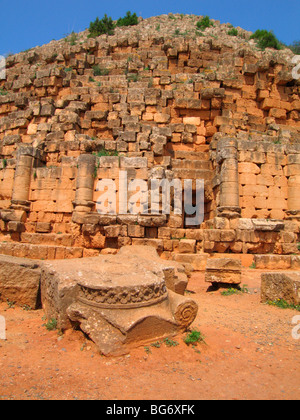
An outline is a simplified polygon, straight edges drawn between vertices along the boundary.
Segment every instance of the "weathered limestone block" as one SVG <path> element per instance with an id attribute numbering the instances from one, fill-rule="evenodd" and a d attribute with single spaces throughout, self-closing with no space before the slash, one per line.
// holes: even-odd
<path id="1" fill-rule="evenodd" d="M 139 215 L 138 218 L 138 224 L 144 227 L 160 227 L 165 225 L 166 223 L 166 216 L 164 215 L 156 215 L 158 216 L 152 215 Z"/>
<path id="2" fill-rule="evenodd" d="M 239 285 L 241 282 L 241 270 L 242 268 L 241 261 L 239 260 L 227 258 L 213 258 L 208 260 L 206 268 L 205 277 L 205 281 L 214 284 L 226 284 Z"/>
<path id="3" fill-rule="evenodd" d="M 41 273 L 40 265 L 37 262 L 26 259 L 0 255 L 0 301 L 7 301 L 14 302 L 18 305 L 23 306 L 27 305 L 29 308 L 36 309 L 40 306 L 39 292 L 39 288 Z"/>
<path id="4" fill-rule="evenodd" d="M 196 249 L 196 240 L 184 239 L 179 242 L 179 246 L 178 247 L 179 253 L 195 253 Z"/>
<path id="5" fill-rule="evenodd" d="M 256 269 L 278 270 L 283 270 L 290 269 L 291 267 L 291 256 L 285 255 L 255 255 L 254 260 Z"/>
<path id="6" fill-rule="evenodd" d="M 18 222 L 25 222 L 26 220 L 26 212 L 21 210 L 5 209 L 4 210 L 0 210 L 0 219 L 4 221 L 5 222 L 15 221 Z"/>
<path id="7" fill-rule="evenodd" d="M 36 232 L 41 233 L 47 233 L 51 232 L 51 223 L 49 222 L 38 222 L 36 226 Z"/>
<path id="8" fill-rule="evenodd" d="M 275 232 L 276 232 L 280 231 L 284 229 L 284 222 L 275 221 L 271 220 L 256 219 L 252 219 L 252 222 L 256 231 Z"/>
<path id="9" fill-rule="evenodd" d="M 300 305 L 300 272 L 281 272 L 279 273 L 263 273 L 261 277 L 261 298 L 262 302 L 274 301 L 280 299 L 285 300 L 288 304 Z"/>
<path id="10" fill-rule="evenodd" d="M 160 260 L 154 249 L 147 247 L 125 247 L 116 255 L 105 255 L 97 257 L 68 261 L 45 262 L 42 267 L 41 284 L 41 295 L 43 307 L 48 318 L 55 318 L 58 322 L 58 327 L 63 329 L 70 328 L 70 322 L 78 325 L 98 346 L 101 352 L 106 355 L 118 355 L 128 353 L 131 345 L 136 345 L 176 334 L 186 329 L 196 317 L 198 308 L 194 301 L 183 296 L 187 281 L 183 267 L 179 264 Z"/>
<path id="11" fill-rule="evenodd" d="M 203 271 L 205 270 L 209 254 L 174 254 L 173 257 L 174 261 L 178 262 L 184 265 L 185 267 L 190 266 L 196 271 Z"/>
<path id="12" fill-rule="evenodd" d="M 66 312 L 67 308 L 73 303 L 78 293 L 77 281 L 68 275 L 68 273 L 65 267 L 71 266 L 75 267 L 75 263 L 71 263 L 68 261 L 59 260 L 59 261 L 44 262 L 42 266 L 41 275 L 41 297 L 42 305 L 46 315 L 49 320 L 53 318 L 57 320 L 58 326 L 62 330 L 70 328 L 71 324 Z M 76 274 L 80 275 L 80 272 Z"/>

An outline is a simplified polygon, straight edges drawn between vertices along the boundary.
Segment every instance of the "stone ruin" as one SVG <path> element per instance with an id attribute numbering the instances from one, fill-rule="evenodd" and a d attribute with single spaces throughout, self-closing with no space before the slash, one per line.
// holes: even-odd
<path id="1" fill-rule="evenodd" d="M 279 267 L 299 269 L 300 183 L 300 81 L 293 77 L 293 54 L 289 49 L 260 51 L 248 32 L 238 27 L 238 37 L 228 36 L 229 25 L 217 22 L 200 37 L 195 26 L 200 17 L 172 15 L 143 20 L 135 27 L 116 29 L 114 35 L 88 39 L 88 31 L 78 34 L 76 42 L 70 43 L 68 38 L 6 58 L 7 78 L 0 83 L 0 254 L 33 260 L 61 260 L 96 257 L 115 253 L 124 246 L 151 246 L 163 259 L 184 264 L 186 271 L 205 270 L 209 256 L 235 254 L 243 261 L 245 255 L 251 255 L 259 268 Z M 130 214 L 117 209 L 116 214 L 99 214 L 96 207 L 101 195 L 96 186 L 99 180 L 107 179 L 115 182 L 117 199 L 119 197 L 120 171 L 126 171 L 129 180 L 142 180 L 149 184 L 153 180 L 193 180 L 193 205 L 195 201 L 196 180 L 204 180 L 204 221 L 199 225 L 189 226 L 187 214 L 178 215 L 174 210 L 176 197 L 171 195 L 171 214 Z M 92 328 L 91 309 L 83 298 L 70 309 L 71 318 Z M 96 296 L 100 291 L 91 280 L 88 284 L 80 283 L 81 289 Z M 131 190 L 127 201 L 135 194 Z"/>
<path id="2" fill-rule="evenodd" d="M 0 255 L 0 298 L 5 298 L 20 305 L 36 309 L 42 305 L 48 320 L 55 319 L 59 330 L 64 331 L 71 328 L 80 328 L 97 346 L 101 353 L 107 356 L 128 354 L 131 347 L 147 343 L 152 343 L 158 339 L 171 337 L 187 330 L 195 319 L 198 311 L 198 305 L 191 299 L 183 296 L 188 282 L 184 267 L 178 263 L 161 260 L 153 247 L 128 246 L 121 249 L 118 255 L 103 255 L 96 257 L 39 262 L 20 258 Z"/>

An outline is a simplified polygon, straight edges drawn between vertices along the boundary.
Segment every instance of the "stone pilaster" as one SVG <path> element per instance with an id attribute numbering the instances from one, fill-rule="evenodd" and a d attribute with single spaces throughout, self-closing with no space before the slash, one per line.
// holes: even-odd
<path id="1" fill-rule="evenodd" d="M 34 152 L 34 148 L 30 146 L 21 146 L 17 153 L 17 157 L 15 175 L 14 180 L 12 197 L 11 204 L 11 209 L 24 210 L 28 211 L 30 207 L 30 203 L 29 199 L 31 179 L 32 168 L 35 154 Z"/>
<path id="2" fill-rule="evenodd" d="M 225 138 L 218 141 L 217 152 L 217 161 L 220 166 L 220 170 L 219 174 L 220 180 L 220 194 L 219 205 L 217 209 L 217 215 L 221 217 L 233 218 L 237 218 L 241 216 L 241 209 L 239 203 L 239 185 L 238 162 L 237 139 Z"/>
<path id="3" fill-rule="evenodd" d="M 94 176 L 96 161 L 96 156 L 89 154 L 84 154 L 79 156 L 78 161 L 78 169 L 76 183 L 76 190 L 75 201 L 73 202 L 76 212 L 90 212 L 94 204 L 93 198 L 94 192 Z"/>

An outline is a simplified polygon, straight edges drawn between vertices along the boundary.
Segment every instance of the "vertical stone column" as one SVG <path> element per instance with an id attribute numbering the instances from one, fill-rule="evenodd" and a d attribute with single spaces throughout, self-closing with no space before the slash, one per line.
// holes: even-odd
<path id="1" fill-rule="evenodd" d="M 94 192 L 94 176 L 96 161 L 96 156 L 89 154 L 84 154 L 79 156 L 78 161 L 78 167 L 76 183 L 76 192 L 74 204 L 76 212 L 90 212 L 94 204 L 93 198 Z"/>
<path id="2" fill-rule="evenodd" d="M 241 216 L 241 209 L 239 203 L 239 186 L 238 163 L 238 159 L 237 140 L 230 138 L 224 138 L 219 140 L 217 148 L 217 162 L 220 166 L 220 198 L 219 205 L 217 209 L 217 215 L 220 217 L 233 218 L 237 218 Z"/>
<path id="3" fill-rule="evenodd" d="M 288 163 L 287 172 L 287 176 L 289 177 L 288 182 L 288 209 L 287 214 L 288 218 L 293 218 L 300 219 L 300 153 L 296 154 L 289 154 L 287 157 L 287 165 Z"/>
<path id="4" fill-rule="evenodd" d="M 17 158 L 13 189 L 11 204 L 11 209 L 24 210 L 28 211 L 30 207 L 29 195 L 30 193 L 31 176 L 34 157 L 34 151 L 33 147 L 29 146 L 21 146 L 17 153 Z"/>

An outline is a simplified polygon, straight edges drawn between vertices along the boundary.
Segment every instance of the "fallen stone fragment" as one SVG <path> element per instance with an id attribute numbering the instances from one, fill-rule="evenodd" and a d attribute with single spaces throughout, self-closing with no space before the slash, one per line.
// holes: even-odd
<path id="1" fill-rule="evenodd" d="M 153 247 L 128 246 L 123 248 L 117 255 L 102 255 L 97 257 L 68 260 L 53 261 L 43 263 L 41 279 L 41 293 L 42 303 L 48 319 L 55 318 L 59 329 L 67 329 L 73 326 L 77 326 L 89 336 L 97 345 L 102 354 L 109 355 L 118 355 L 128 353 L 131 346 L 175 335 L 187 329 L 197 316 L 198 306 L 194 301 L 175 292 L 179 292 L 183 294 L 187 284 L 187 278 L 184 272 L 184 268 L 178 263 L 161 260 Z"/>
<path id="2" fill-rule="evenodd" d="M 300 272 L 289 272 L 265 273 L 262 274 L 261 279 L 261 298 L 262 302 L 266 302 L 270 301 L 273 302 L 279 299 L 285 300 L 288 304 L 293 305 L 300 305 Z"/>

